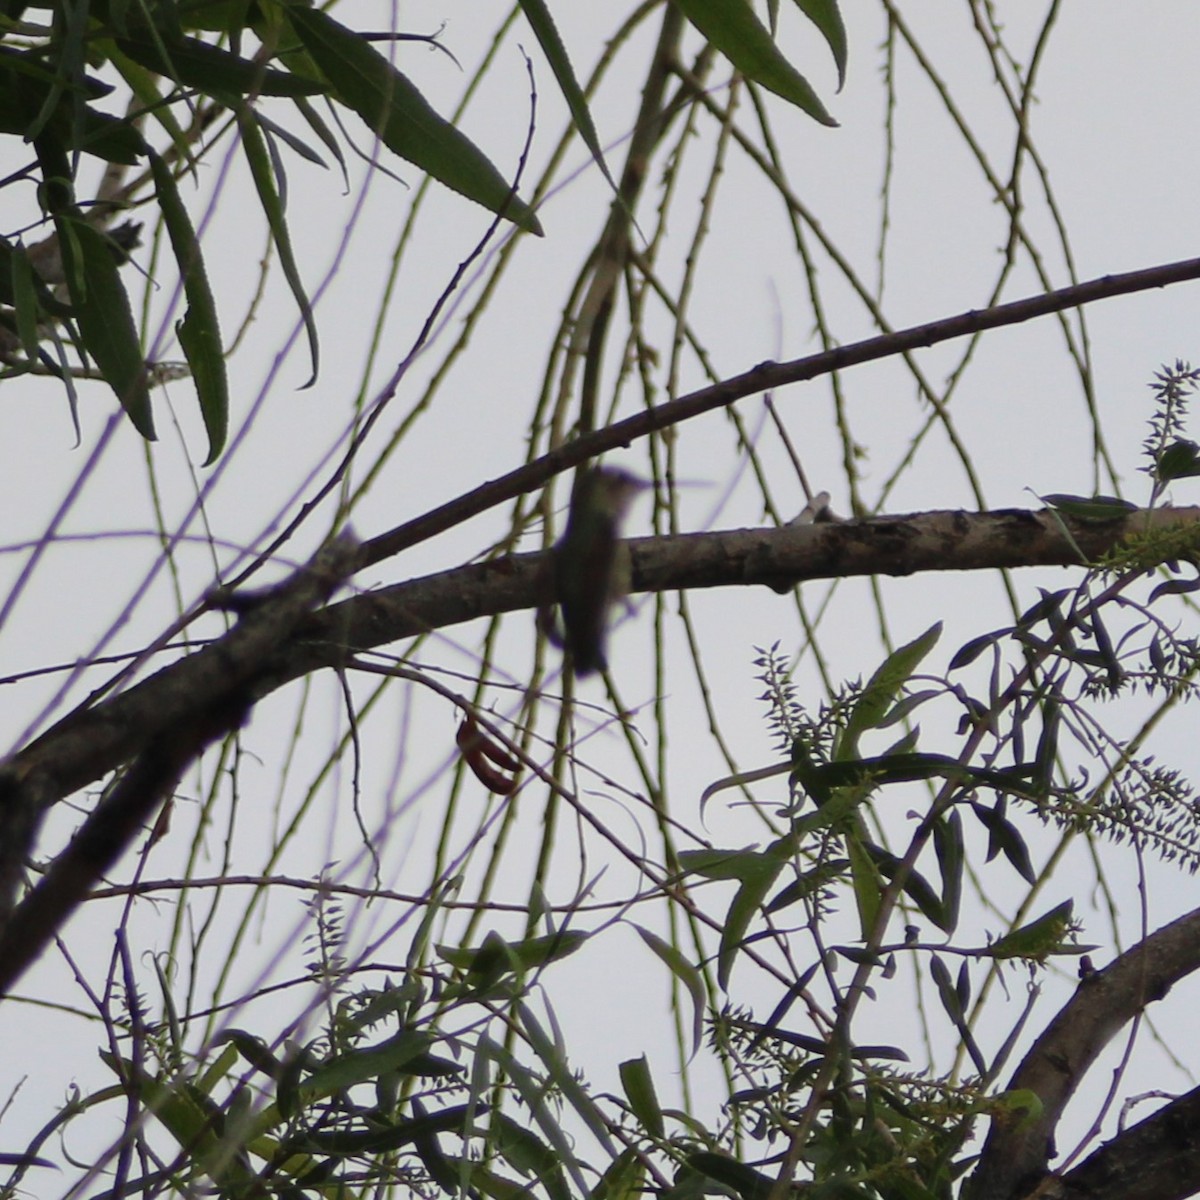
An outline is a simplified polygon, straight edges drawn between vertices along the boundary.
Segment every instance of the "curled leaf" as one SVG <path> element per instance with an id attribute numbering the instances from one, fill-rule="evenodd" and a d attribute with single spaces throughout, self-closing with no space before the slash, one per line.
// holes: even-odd
<path id="1" fill-rule="evenodd" d="M 456 734 L 456 742 L 467 764 L 480 782 L 491 792 L 501 795 L 511 795 L 516 786 L 516 777 L 521 764 L 481 731 L 472 716 L 468 714 L 461 723 Z"/>

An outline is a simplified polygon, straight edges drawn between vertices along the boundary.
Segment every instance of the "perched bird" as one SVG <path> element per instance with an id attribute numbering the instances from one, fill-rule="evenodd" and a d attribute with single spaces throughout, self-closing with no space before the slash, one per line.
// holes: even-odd
<path id="1" fill-rule="evenodd" d="M 570 653 L 576 673 L 582 675 L 606 668 L 604 648 L 611 605 L 627 589 L 627 565 L 618 561 L 618 541 L 621 523 L 634 497 L 648 485 L 627 472 L 616 468 L 593 467 L 581 469 L 576 478 L 565 531 L 554 550 L 556 582 L 564 630 L 563 643 Z"/>

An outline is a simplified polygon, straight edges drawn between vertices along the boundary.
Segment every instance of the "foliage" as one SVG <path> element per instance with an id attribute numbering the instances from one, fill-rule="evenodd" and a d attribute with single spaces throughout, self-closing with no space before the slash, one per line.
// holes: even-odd
<path id="1" fill-rule="evenodd" d="M 678 393 L 684 346 L 720 388 L 687 309 L 726 157 L 737 144 L 786 206 L 819 319 L 825 321 L 809 240 L 821 231 L 786 177 L 769 115 L 778 96 L 823 137 L 834 118 L 793 62 L 786 30 L 799 27 L 845 81 L 850 51 L 839 5 L 799 0 L 792 15 L 731 0 L 640 6 L 618 30 L 588 81 L 543 0 L 517 4 L 561 96 L 567 132 L 541 177 L 530 181 L 539 115 L 511 120 L 526 142 L 518 164 L 500 168 L 396 66 L 398 33 L 358 32 L 359 16 L 289 1 L 113 3 L 6 6 L 0 55 L 1 133 L 30 142 L 36 159 L 16 177 L 35 182 L 48 240 L 0 242 L 5 376 L 52 373 L 78 405 L 77 379 L 101 379 L 143 439 L 155 438 L 152 387 L 190 376 L 216 480 L 239 424 L 212 248 L 185 198 L 223 144 L 243 170 L 318 378 L 319 312 L 288 181 L 300 162 L 389 177 L 391 155 L 477 204 L 489 222 L 369 401 L 359 395 L 321 461 L 338 463 L 230 552 L 213 524 L 198 598 L 155 488 L 155 570 L 172 576 L 174 612 L 100 683 L 107 644 L 95 644 L 0 774 L 0 817 L 23 885 L 0 936 L 54 943 L 88 1002 L 102 1067 L 33 1135 L 4 1148 L 0 1196 L 21 1195 L 67 1164 L 65 1195 L 400 1196 L 565 1200 L 832 1197 L 937 1200 L 989 1185 L 987 1134 L 1054 1138 L 1055 1105 L 1011 1068 L 1029 1048 L 1038 993 L 1073 975 L 1085 1003 L 1103 937 L 1061 861 L 1073 851 L 1191 875 L 1200 864 L 1200 804 L 1184 769 L 1160 761 L 1149 740 L 1158 719 L 1195 698 L 1200 641 L 1189 632 L 1199 580 L 1195 520 L 1172 522 L 1168 491 L 1200 473 L 1186 418 L 1200 372 L 1180 361 L 1158 373 L 1143 456 L 1150 489 L 1144 506 L 1123 497 L 1097 431 L 1093 494 L 1049 493 L 1011 529 L 1051 531 L 1078 559 L 1066 587 L 1005 582 L 1010 614 L 946 636 L 954 614 L 935 592 L 924 621 L 893 620 L 878 593 L 881 650 L 857 680 L 823 658 L 815 632 L 843 578 L 814 606 L 811 576 L 781 567 L 771 585 L 790 598 L 807 636 L 755 652 L 771 763 L 745 770 L 720 725 L 691 600 L 706 542 L 677 540 L 686 489 L 676 429 L 645 440 L 648 485 L 655 543 L 684 547 L 654 591 L 652 674 L 644 711 L 627 706 L 596 642 L 606 705 L 585 704 L 576 672 L 558 676 L 551 619 L 521 626 L 530 649 L 501 654 L 513 593 L 537 541 L 536 606 L 567 599 L 569 562 L 551 486 L 488 492 L 513 505 L 504 528 L 455 577 L 436 621 L 411 627 L 403 650 L 378 652 L 388 587 L 326 601 L 344 583 L 464 520 L 455 500 L 362 545 L 344 531 L 469 344 L 525 233 L 556 235 L 545 204 L 564 148 L 576 138 L 608 190 L 609 218 L 574 282 L 528 424 L 526 452 L 546 483 L 572 465 L 595 482 L 588 439 L 612 425 L 630 387 L 651 416 Z M 670 804 L 667 592 L 673 590 L 712 744 L 725 762 L 695 809 Z M 611 172 L 593 101 L 611 55 L 649 27 L 660 21 L 623 170 Z M 596 1060 L 585 1034 L 636 971 L 670 997 L 672 1031 L 631 1058 Z M 151 283 L 177 284 L 175 336 L 188 366 L 174 369 L 130 287 L 133 232 L 116 220 L 139 208 L 154 224 Z M 861 448 L 834 372 L 834 427 L 856 532 L 904 541 L 913 523 L 875 513 L 905 466 L 866 503 Z M 715 145 L 677 296 L 669 296 L 659 255 L 704 121 Z M 96 902 L 120 903 L 111 957 L 97 970 L 60 938 L 79 881 Z M 481 652 L 459 671 L 431 657 L 471 586 L 494 597 Z M 957 437 L 947 406 L 960 374 L 939 390 L 891 343 L 923 402 L 906 464 L 934 427 Z M 777 423 L 808 500 L 796 537 L 818 545 L 836 519 Z M 246 585 L 324 516 L 318 557 L 265 588 Z M 762 481 L 761 510 L 786 527 L 755 438 L 730 406 L 730 442 Z M 403 734 L 415 707 L 452 721 L 441 766 L 414 784 L 407 762 L 441 751 L 437 733 Z M 510 400 L 495 362 L 470 382 L 492 405 L 480 424 L 500 448 Z M 267 698 L 303 676 L 291 730 L 265 736 Z M 192 825 L 174 874 L 152 877 L 173 816 Z M 317 666 L 329 666 L 342 723 L 317 731 Z M 439 787 L 434 834 L 408 857 L 409 816 Z M 643 321 L 659 300 L 673 323 L 662 359 Z M 82 806 L 79 831 L 38 822 L 70 795 Z M 997 186 L 1016 246 L 1026 234 L 1014 187 Z M 883 338 L 891 336 L 878 298 L 845 268 Z M 146 695 L 161 698 L 149 733 L 124 716 Z M 138 924 L 164 893 L 183 898 L 160 926 Z M 329 852 L 311 874 L 285 874 L 289 856 Z M 253 765 L 265 742 L 283 746 L 264 785 Z M 387 429 L 381 414 L 406 385 L 411 407 Z M 398 472 L 403 485 L 429 455 L 419 441 Z M 442 357 L 418 387 L 413 364 L 435 346 Z M 73 1148 L 107 1127 L 103 1148 L 82 1162 Z M 94 198 L 83 191 L 95 165 L 113 166 Z M 762 144 L 751 142 L 737 110 L 747 98 Z M 625 748 L 625 773 L 609 769 L 606 739 Z M 905 28 L 886 4 L 889 55 Z M 1096 560 L 1080 549 L 1097 530 L 1110 541 Z M 464 408 L 444 442 L 476 432 Z M 608 342 L 623 298 L 625 343 Z M 368 357 L 386 340 L 383 301 Z M 706 764 L 692 727 L 684 754 Z M 121 857 L 156 813 L 139 853 Z M 418 240 L 406 224 L 394 260 Z M 350 564 L 323 574 L 326 551 Z M 392 776 L 376 766 L 397 743 Z M 300 890 L 303 916 L 279 900 Z M 1143 897 L 1138 944 L 1151 934 Z M 618 571 L 605 560 L 605 601 Z"/>

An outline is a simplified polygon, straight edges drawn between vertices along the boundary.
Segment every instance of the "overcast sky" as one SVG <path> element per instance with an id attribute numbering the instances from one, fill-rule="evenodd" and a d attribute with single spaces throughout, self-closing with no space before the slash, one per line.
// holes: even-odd
<path id="1" fill-rule="evenodd" d="M 366 365 L 397 239 L 421 179 L 412 167 L 386 159 L 403 183 L 349 160 L 349 177 L 289 157 L 288 221 L 321 329 L 322 367 L 315 385 L 294 303 L 275 270 L 231 363 L 234 443 L 217 469 L 200 470 L 205 448 L 186 381 L 156 398 L 160 440 L 150 454 L 125 422 L 102 444 L 112 402 L 101 389 L 82 389 L 78 447 L 62 390 L 50 381 L 10 380 L 0 414 L 4 586 L 22 585 L 4 631 L 2 675 L 140 648 L 212 582 L 214 557 L 227 566 L 264 540 L 327 475 L 360 391 L 369 402 L 406 353 L 433 303 L 489 224 L 487 214 L 435 186 L 402 262 L 373 363 Z M 918 0 L 902 12 L 976 146 L 973 150 L 910 48 L 898 39 L 886 231 L 880 202 L 886 167 L 883 6 L 847 3 L 851 65 L 840 95 L 829 56 L 797 14 L 787 12 L 781 40 L 840 122 L 829 130 L 771 100 L 775 134 L 791 186 L 819 227 L 805 229 L 833 338 L 848 343 L 878 329 L 821 238 L 850 266 L 895 328 L 981 307 L 992 300 L 1010 227 L 975 151 L 1004 179 L 1011 173 L 1017 130 L 966 5 Z M 1053 190 L 1053 212 L 1032 162 L 1021 173 L 1022 219 L 1051 287 L 1073 281 L 1055 221 L 1064 223 L 1079 280 L 1196 255 L 1195 126 L 1200 9 L 1078 0 L 1063 5 L 1044 57 L 1027 129 Z M 607 214 L 608 186 L 575 143 L 540 214 L 547 237 L 525 240 L 472 340 L 394 455 L 381 456 L 451 345 L 496 251 L 471 268 L 462 298 L 400 387 L 355 478 L 379 461 L 378 476 L 351 516 L 358 534 L 370 537 L 521 463 L 557 324 L 576 272 Z M 953 396 L 952 413 L 987 507 L 1037 506 L 1037 492 L 1092 492 L 1098 475 L 1084 392 L 1054 317 L 985 338 Z M 779 200 L 737 148 L 729 152 L 698 265 L 688 320 L 717 376 L 820 350 L 806 275 Z M 337 683 L 323 681 L 303 709 L 298 687 L 261 705 L 249 730 L 232 871 L 267 870 L 266 846 L 313 791 L 319 798 L 276 870 L 303 879 L 336 858 L 335 876 L 363 884 L 371 877 L 349 804 L 349 766 L 318 780 L 331 731 L 346 732 Z M 454 759 L 452 711 L 395 687 L 366 727 L 365 808 L 370 828 L 386 833 L 385 884 L 412 893 L 428 887 L 425 856 L 442 828 L 446 765 Z M 1141 501 L 1149 489 L 1137 472 L 1154 370 L 1197 352 L 1195 284 L 1098 304 L 1085 315 L 1097 413 L 1120 479 L 1097 481 Z M 963 465 L 942 429 L 918 437 L 930 413 L 906 368 L 890 362 L 845 373 L 841 410 L 858 448 L 862 501 L 890 512 L 979 505 Z M 710 696 L 738 762 L 747 769 L 775 761 L 753 664 L 756 647 L 805 645 L 794 602 L 741 589 L 691 598 Z M 647 992 L 667 1025 L 662 981 L 628 929 L 612 929 L 598 951 L 560 965 L 559 1015 L 599 1088 L 614 1088 L 616 1062 L 646 1051 Z M 4 1150 L 42 1122 L 73 1077 L 97 1087 L 96 1026 L 40 1007 L 7 1005 L 0 1096 L 28 1073 L 18 1106 L 0 1125 Z M 532 111 L 522 45 L 533 62 L 537 111 L 524 195 L 550 160 L 566 119 L 551 75 L 526 28 L 503 42 L 462 125 L 506 174 L 515 170 Z M 754 812 L 715 800 L 698 826 L 698 794 L 729 767 L 712 741 L 680 629 L 669 628 L 671 734 L 663 755 L 673 812 L 700 837 L 739 846 L 766 836 Z M 230 341 L 255 301 L 265 234 L 237 154 L 227 141 L 206 162 L 192 205 Z M 491 41 L 505 6 L 359 1 L 336 9 L 347 25 L 435 32 L 464 68 L 422 45 L 401 45 L 399 63 L 449 113 Z M 679 432 L 682 529 L 766 524 L 763 498 L 724 414 L 711 414 Z M 935 576 L 883 583 L 892 639 L 902 643 L 942 618 L 941 665 L 966 638 L 1005 620 L 1005 598 L 995 581 Z M 850 501 L 831 386 L 823 380 L 774 397 L 812 485 L 844 513 Z M 869 672 L 884 653 L 868 583 L 839 587 L 822 618 L 821 643 L 836 680 Z M 595 97 L 593 113 L 612 166 L 620 167 L 656 20 L 627 45 Z M 671 287 L 683 269 L 713 156 L 714 126 L 701 121 L 682 161 L 660 265 Z M 614 726 L 601 720 L 586 749 L 612 776 L 580 784 L 632 845 L 640 838 L 639 782 Z M 356 580 L 367 588 L 458 565 L 491 544 L 507 514 L 489 514 Z M 626 708 L 647 713 L 660 687 L 650 668 L 650 602 L 641 600 L 613 636 L 612 659 Z M 9 743 L 66 710 L 59 673 L 0 689 L 0 727 Z M 785 450 L 757 397 L 738 405 L 785 520 L 805 503 Z M 295 971 L 305 913 L 291 896 L 274 899 L 241 982 L 275 965 Z M 564 39 L 580 75 L 588 75 L 616 21 L 607 5 L 556 5 Z M 1081 851 L 1044 892 L 1045 908 L 1072 893 L 1095 941 L 1112 942 L 1093 867 Z M 514 687 L 490 697 L 502 714 L 515 710 L 532 637 L 532 614 L 505 623 L 500 662 Z M 432 637 L 418 657 L 433 668 L 469 673 L 478 660 L 480 630 L 464 627 Z M 563 903 L 580 880 L 610 869 L 598 895 L 626 896 L 635 882 L 617 865 L 571 853 L 555 874 Z M 199 827 L 199 803 L 187 803 L 149 869 L 155 878 L 180 873 Z M 107 961 L 113 901 L 79 918 L 70 942 L 93 971 Z M 1151 864 L 1152 925 L 1191 905 L 1186 875 Z M 1009 50 L 1027 63 L 1047 6 L 1002 5 Z M 21 992 L 87 1006 L 57 958 L 27 980 Z M 966 349 L 956 342 L 917 355 L 922 372 L 940 389 Z M 141 915 L 139 953 L 164 945 L 174 913 L 167 902 Z M 1029 250 L 1018 251 L 1001 300 L 1042 290 Z M 184 534 L 174 569 L 149 577 L 159 556 L 155 504 L 166 529 Z M 354 907 L 356 946 L 367 946 L 398 914 Z M 1195 740 L 1175 717 L 1165 724 L 1163 748 L 1189 770 Z M 301 560 L 330 527 L 326 505 L 287 548 L 286 559 Z M 655 383 L 666 398 L 671 325 L 661 309 L 648 319 L 664 369 Z M 30 218 L 33 189 L 4 190 L 6 233 Z M 169 287 L 149 291 L 150 335 L 170 337 Z M 1100 851 L 1120 898 L 1132 900 L 1134 877 L 1126 856 Z M 697 354 L 682 354 L 674 390 L 679 395 L 708 382 Z M 210 830 L 201 876 L 222 870 L 224 816 Z M 79 481 L 48 551 L 27 575 L 29 555 Z M 822 699 L 811 653 L 796 676 L 808 703 Z M 1066 572 L 1018 578 L 1025 604 L 1041 581 L 1066 586 Z M 639 223 L 655 231 L 661 160 Z M 1149 1056 L 1145 1086 L 1184 1085 Z M 71 683 L 75 702 L 108 676 L 100 669 Z M 650 532 L 649 499 L 635 506 L 628 532 Z M 649 474 L 643 446 L 609 459 Z M 728 99 L 728 72 L 720 67 L 708 79 L 716 102 Z M 1144 709 L 1111 713 L 1119 728 L 1135 729 Z M 25 161 L 25 147 L 6 144 L 5 174 Z M 808 584 L 803 598 L 815 614 L 828 589 Z M 539 816 L 533 796 L 523 830 L 535 844 Z M 669 1089 L 675 1063 L 666 1051 L 655 1061 Z M 970 918 L 981 936 L 997 919 L 982 909 Z M 1137 908 L 1130 902 L 1122 936 L 1137 936 Z M 639 393 L 625 389 L 618 415 L 636 411 Z M 203 523 L 192 512 L 199 485 L 207 487 Z M 523 900 L 524 874 L 500 898 Z M 603 688 L 587 682 L 584 698 L 601 705 Z M 569 1004 L 603 989 L 605 1004 Z"/>

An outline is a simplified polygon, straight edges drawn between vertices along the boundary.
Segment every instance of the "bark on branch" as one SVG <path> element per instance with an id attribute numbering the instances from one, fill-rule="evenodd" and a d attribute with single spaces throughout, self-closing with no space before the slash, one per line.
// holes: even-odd
<path id="1" fill-rule="evenodd" d="M 158 734 L 219 701 L 234 671 L 244 680 L 249 700 L 256 701 L 292 680 L 345 662 L 347 655 L 481 618 L 553 604 L 557 596 L 547 553 L 507 556 L 396 584 L 335 603 L 307 618 L 287 639 L 276 640 L 249 662 L 236 630 L 91 709 L 71 715 L 15 756 L 8 769 L 51 780 L 56 797 L 67 796 L 133 759 Z M 906 576 L 923 571 L 1082 565 L 1080 555 L 1095 560 L 1133 532 L 1200 523 L 1200 507 L 1131 512 L 1125 520 L 1097 526 L 1071 523 L 1068 537 L 1059 516 L 1048 511 L 1006 510 L 984 513 L 937 511 L 824 524 L 716 532 L 630 540 L 631 588 L 634 593 L 714 587 L 764 585 L 782 593 L 804 581 L 868 575 Z"/>
<path id="2" fill-rule="evenodd" d="M 1107 1183 L 1092 1192 L 1079 1190 L 1107 1178 L 1098 1168 L 1104 1162 L 1113 1172 L 1120 1161 L 1125 1180 L 1151 1164 L 1135 1158 L 1134 1148 L 1167 1138 L 1178 1122 L 1165 1110 L 1118 1136 L 1061 1179 L 1048 1175 L 1057 1124 L 1066 1105 L 1103 1049 L 1128 1022 L 1154 1001 L 1164 998 L 1175 982 L 1200 968 L 1200 910 L 1194 910 L 1147 937 L 1106 967 L 1083 978 L 1071 1000 L 1061 1009 L 1018 1067 L 1007 1087 L 1032 1091 L 1041 1100 L 1042 1112 L 1029 1119 L 994 1120 L 969 1189 L 970 1200 L 1016 1200 L 1029 1196 L 1088 1196 L 1096 1200 L 1129 1196 L 1191 1196 L 1200 1186 L 1200 1136 L 1194 1131 L 1175 1147 L 1179 1154 L 1160 1166 L 1179 1183 L 1186 1180 L 1187 1191 L 1131 1191 Z M 1145 1128 L 1161 1116 L 1158 1125 Z M 1188 1111 L 1195 1112 L 1194 1098 Z"/>

